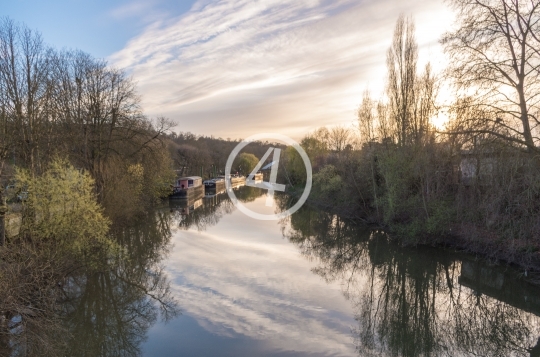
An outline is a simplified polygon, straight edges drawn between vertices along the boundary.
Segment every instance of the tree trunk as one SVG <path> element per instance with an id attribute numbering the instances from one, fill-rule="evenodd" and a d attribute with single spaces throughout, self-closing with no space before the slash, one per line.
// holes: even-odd
<path id="1" fill-rule="evenodd" d="M 527 149 L 530 152 L 534 151 L 535 147 L 534 142 L 532 135 L 530 126 L 528 113 L 527 106 L 523 92 L 521 89 L 518 89 L 519 93 L 520 101 L 521 118 L 523 129 L 523 134 Z"/>
<path id="2" fill-rule="evenodd" d="M 0 246 L 3 246 L 5 243 L 5 215 L 7 211 L 7 208 L 4 196 L 3 195 L 3 191 L 0 187 Z"/>

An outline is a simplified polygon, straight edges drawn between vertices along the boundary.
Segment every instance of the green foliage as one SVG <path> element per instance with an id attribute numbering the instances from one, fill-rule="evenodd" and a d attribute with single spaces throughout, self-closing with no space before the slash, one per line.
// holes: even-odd
<path id="1" fill-rule="evenodd" d="M 434 145 L 399 147 L 395 145 L 372 144 L 364 146 L 361 151 L 340 155 L 327 154 L 324 165 L 313 175 L 312 202 L 320 206 L 331 207 L 332 210 L 348 217 L 357 217 L 366 221 L 384 225 L 410 243 L 416 243 L 429 235 L 438 236 L 449 233 L 449 227 L 456 222 L 456 205 L 451 195 L 452 185 L 452 160 L 441 145 Z"/>
<path id="2" fill-rule="evenodd" d="M 452 200 L 439 200 L 432 203 L 430 207 L 430 214 L 426 221 L 426 232 L 433 235 L 448 234 L 450 231 L 451 224 L 456 221 L 456 211 L 454 203 Z"/>
<path id="3" fill-rule="evenodd" d="M 284 169 L 282 173 L 282 170 L 278 171 L 278 174 L 281 175 L 279 181 L 287 182 L 293 186 L 304 186 L 306 182 L 307 177 L 306 170 L 304 163 L 301 157 L 294 147 L 290 146 L 283 151 L 282 156 L 282 160 Z"/>
<path id="4" fill-rule="evenodd" d="M 170 192 L 170 185 L 174 180 L 175 174 L 171 167 L 172 165 L 170 157 L 167 151 L 157 148 L 153 152 L 142 156 L 139 162 L 131 163 L 123 161 L 116 162 L 108 166 L 106 170 L 107 174 L 107 184 L 104 189 L 103 197 L 101 202 L 105 209 L 106 215 L 114 221 L 119 219 L 124 220 L 133 218 L 147 210 L 152 203 L 156 202 L 159 198 L 167 196 Z"/>
<path id="5" fill-rule="evenodd" d="M 168 152 L 164 150 L 161 150 L 155 154 L 146 162 L 146 168 L 144 171 L 144 185 L 143 190 L 150 199 L 154 199 L 165 197 L 170 194 L 170 185 L 174 180 L 176 176 L 175 172 L 172 169 L 172 160 Z"/>
<path id="6" fill-rule="evenodd" d="M 327 128 L 322 128 L 306 136 L 301 141 L 300 145 L 307 155 L 313 170 L 316 171 L 322 166 L 321 163 L 329 152 L 328 147 L 328 138 L 329 134 Z M 282 174 L 282 179 L 294 186 L 304 186 L 306 183 L 307 175 L 305 167 L 305 163 L 295 148 L 288 146 L 282 155 L 285 169 L 285 173 Z"/>
<path id="7" fill-rule="evenodd" d="M 236 163 L 235 167 L 238 167 L 241 174 L 246 175 L 246 176 L 250 174 L 258 163 L 259 159 L 254 155 L 250 153 L 240 153 L 236 159 Z"/>
<path id="8" fill-rule="evenodd" d="M 384 220 L 387 224 L 396 219 L 401 221 L 406 220 L 410 214 L 414 214 L 413 210 L 418 204 L 418 199 L 410 189 L 414 184 L 414 177 L 412 173 L 412 162 L 409 157 L 405 156 L 403 151 L 388 151 L 379 156 L 378 165 L 379 171 L 384 180 L 384 194 L 381 201 L 384 214 Z"/>
<path id="9" fill-rule="evenodd" d="M 300 145 L 305 151 L 312 163 L 316 161 L 320 158 L 328 153 L 328 145 L 324 142 L 312 136 L 307 136 L 303 138 Z"/>
<path id="10" fill-rule="evenodd" d="M 357 191 L 351 187 L 350 183 L 346 181 L 346 178 L 342 172 L 336 167 L 332 165 L 327 165 L 318 172 L 313 175 L 313 183 L 311 199 L 316 201 L 319 206 L 328 207 L 332 207 L 334 210 L 346 215 L 354 214 L 350 208 L 354 207 L 358 209 L 356 202 L 357 196 Z"/>
<path id="11" fill-rule="evenodd" d="M 126 171 L 127 175 L 130 185 L 130 189 L 132 190 L 132 194 L 137 196 L 142 194 L 143 189 L 144 169 L 141 164 L 134 164 L 128 166 Z"/>
<path id="12" fill-rule="evenodd" d="M 54 159 L 41 176 L 31 176 L 27 170 L 18 169 L 16 173 L 16 180 L 18 187 L 28 189 L 28 198 L 23 203 L 23 216 L 21 230 L 21 235 L 34 242 L 53 243 L 58 251 L 64 251 L 78 254 L 97 246 L 106 246 L 110 248 L 113 246 L 107 237 L 109 222 L 103 215 L 94 193 L 94 182 L 88 173 L 79 171 L 63 159 Z"/>
<path id="13" fill-rule="evenodd" d="M 338 194 L 342 190 L 343 186 L 343 181 L 341 177 L 338 173 L 336 168 L 331 165 L 326 166 L 320 171 L 313 176 L 313 184 L 316 193 L 324 197 L 329 198 Z"/>

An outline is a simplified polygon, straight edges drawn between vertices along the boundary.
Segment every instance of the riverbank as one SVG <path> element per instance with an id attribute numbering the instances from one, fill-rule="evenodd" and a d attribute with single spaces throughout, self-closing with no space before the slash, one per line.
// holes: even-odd
<path id="1" fill-rule="evenodd" d="M 500 238 L 495 231 L 486 229 L 473 224 L 455 223 L 448 225 L 446 231 L 435 234 L 413 227 L 417 222 L 413 222 L 409 225 L 402 223 L 398 225 L 387 224 L 377 217 L 377 212 L 373 209 L 368 216 L 365 211 L 359 210 L 353 206 L 342 206 L 332 205 L 328 199 L 319 199 L 316 194 L 310 196 L 306 202 L 307 205 L 315 209 L 335 214 L 370 229 L 381 230 L 387 233 L 391 240 L 397 241 L 402 247 L 432 247 L 464 253 L 471 256 L 476 260 L 480 259 L 488 263 L 502 266 L 507 265 L 518 271 L 518 275 L 533 284 L 540 285 L 540 249 L 532 249 L 522 242 L 515 240 L 505 240 Z M 288 187 L 287 193 L 295 199 L 299 198 L 304 188 Z"/>

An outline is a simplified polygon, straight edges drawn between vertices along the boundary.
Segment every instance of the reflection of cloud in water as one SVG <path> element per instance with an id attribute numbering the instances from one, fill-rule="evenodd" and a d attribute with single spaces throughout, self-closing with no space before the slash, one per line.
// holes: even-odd
<path id="1" fill-rule="evenodd" d="M 185 313 L 196 318 L 199 324 L 209 331 L 218 335 L 232 337 L 243 335 L 256 340 L 264 340 L 263 344 L 270 344 L 273 350 L 288 350 L 318 353 L 325 351 L 329 355 L 354 355 L 354 346 L 350 331 L 355 322 L 348 302 L 343 298 L 338 285 L 328 285 L 319 277 L 311 273 L 310 269 L 313 265 L 301 257 L 296 248 L 282 238 L 279 227 L 276 222 L 255 221 L 236 210 L 232 215 L 223 217 L 219 227 L 213 227 L 206 232 L 180 231 L 173 237 L 175 246 L 168 265 L 175 294 L 181 299 L 180 305 Z M 264 197 L 252 204 L 264 204 Z"/>

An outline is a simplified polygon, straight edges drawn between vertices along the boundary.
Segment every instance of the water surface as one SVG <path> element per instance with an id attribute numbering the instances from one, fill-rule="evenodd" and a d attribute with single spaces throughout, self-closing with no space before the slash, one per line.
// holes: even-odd
<path id="1" fill-rule="evenodd" d="M 114 230 L 115 237 L 125 249 L 125 257 L 110 269 L 73 279 L 66 320 L 73 337 L 69 356 L 399 356 L 540 356 L 540 289 L 523 282 L 516 272 L 508 268 L 489 265 L 473 258 L 438 249 L 401 247 L 384 233 L 367 229 L 327 212 L 304 207 L 290 217 L 279 222 L 254 220 L 235 209 L 224 193 L 188 203 L 167 203 L 135 224 Z M 273 207 L 265 207 L 266 197 L 257 188 L 239 187 L 235 194 L 249 208 L 260 213 L 274 213 L 291 205 L 286 196 L 276 196 Z"/>

